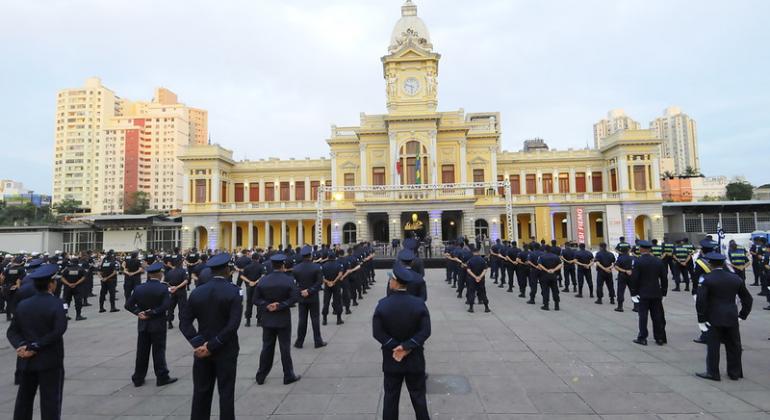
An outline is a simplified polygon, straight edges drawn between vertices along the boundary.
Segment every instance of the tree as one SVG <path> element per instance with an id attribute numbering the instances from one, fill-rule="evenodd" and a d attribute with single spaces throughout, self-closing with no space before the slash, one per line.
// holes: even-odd
<path id="1" fill-rule="evenodd" d="M 150 198 L 148 193 L 143 191 L 136 191 L 132 192 L 126 201 L 125 214 L 143 214 L 149 209 L 150 205 Z"/>
<path id="2" fill-rule="evenodd" d="M 70 198 L 67 198 L 53 205 L 53 209 L 56 213 L 61 214 L 67 214 L 76 213 L 81 210 L 81 202 Z"/>
<path id="3" fill-rule="evenodd" d="M 747 182 L 743 181 L 733 181 L 726 185 L 726 193 L 725 195 L 727 200 L 735 201 L 736 200 L 750 200 L 753 195 L 753 185 Z"/>
<path id="4" fill-rule="evenodd" d="M 675 175 L 670 171 L 665 171 L 662 176 L 664 180 L 669 179 L 674 179 Z"/>
<path id="5" fill-rule="evenodd" d="M 702 175 L 691 166 L 687 166 L 683 175 L 683 176 L 688 178 L 693 177 L 698 177 Z"/>

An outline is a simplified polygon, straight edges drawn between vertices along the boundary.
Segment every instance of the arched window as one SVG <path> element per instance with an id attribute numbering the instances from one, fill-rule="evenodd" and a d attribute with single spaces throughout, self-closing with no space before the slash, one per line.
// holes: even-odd
<path id="1" fill-rule="evenodd" d="M 483 236 L 488 237 L 489 237 L 489 231 L 488 222 L 484 219 L 477 219 L 474 223 L 474 233 L 475 237 Z"/>
<path id="2" fill-rule="evenodd" d="M 356 230 L 357 228 L 355 224 L 351 222 L 343 224 L 343 244 L 349 244 L 356 243 Z"/>
<path id="3" fill-rule="evenodd" d="M 427 149 L 417 141 L 410 141 L 401 146 L 399 153 L 399 160 L 397 169 L 400 173 L 400 184 L 422 184 L 429 183 L 429 164 L 428 160 Z"/>

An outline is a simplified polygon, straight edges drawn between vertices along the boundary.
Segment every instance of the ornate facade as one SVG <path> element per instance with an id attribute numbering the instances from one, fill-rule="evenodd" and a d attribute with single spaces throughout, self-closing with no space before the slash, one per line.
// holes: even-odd
<path id="1" fill-rule="evenodd" d="M 601 241 L 616 242 L 619 236 L 647 238 L 663 236 L 658 150 L 660 142 L 650 130 L 623 130 L 607 138 L 599 149 L 555 151 L 511 152 L 501 149 L 500 113 L 466 113 L 462 110 L 437 112 L 440 55 L 434 51 L 428 31 L 411 1 L 407 1 L 393 32 L 387 54 L 382 59 L 388 113 L 380 115 L 361 114 L 360 126 L 331 128 L 329 159 L 233 161 L 232 152 L 217 145 L 191 147 L 181 159 L 184 163 L 183 247 L 234 248 L 314 242 L 318 188 L 325 185 L 333 189 L 322 196 L 324 211 L 322 238 L 328 243 L 348 243 L 363 240 L 385 242 L 416 233 L 423 237 L 430 235 L 435 241 L 485 234 L 494 239 L 574 239 L 595 246 Z M 508 234 L 503 188 L 461 188 L 456 184 L 510 180 L 513 206 L 512 238 Z"/>

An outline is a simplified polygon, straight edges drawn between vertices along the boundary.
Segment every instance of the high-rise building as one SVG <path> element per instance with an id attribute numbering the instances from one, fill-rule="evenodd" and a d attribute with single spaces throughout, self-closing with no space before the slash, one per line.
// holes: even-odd
<path id="1" fill-rule="evenodd" d="M 617 132 L 623 130 L 638 130 L 642 128 L 639 123 L 626 115 L 624 109 L 614 109 L 609 111 L 606 119 L 602 119 L 593 126 L 594 134 L 594 145 L 597 149 L 602 147 L 604 139 Z"/>
<path id="2" fill-rule="evenodd" d="M 676 175 L 682 175 L 687 174 L 687 169 L 691 168 L 693 173 L 700 173 L 697 140 L 697 123 L 686 114 L 682 113 L 680 108 L 671 106 L 665 109 L 663 116 L 655 119 L 650 123 L 650 127 L 662 141 L 661 146 L 661 173 L 670 172 Z"/>
<path id="3" fill-rule="evenodd" d="M 147 193 L 150 210 L 171 211 L 181 208 L 182 184 L 182 163 L 176 158 L 191 144 L 207 144 L 207 111 L 188 107 L 178 102 L 177 95 L 168 89 L 158 88 L 150 102 L 121 99 L 111 90 L 103 86 L 98 78 L 87 79 L 84 88 L 66 89 L 59 92 L 57 98 L 53 198 L 55 203 L 69 198 L 79 201 L 82 207 L 93 213 L 121 213 L 131 205 L 139 192 Z"/>

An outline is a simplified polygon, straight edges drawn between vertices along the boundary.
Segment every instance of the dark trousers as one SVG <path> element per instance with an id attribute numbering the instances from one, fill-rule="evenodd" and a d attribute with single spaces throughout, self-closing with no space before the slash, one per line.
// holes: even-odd
<path id="1" fill-rule="evenodd" d="M 452 282 L 453 274 L 453 267 L 448 263 L 447 263 L 445 268 L 446 272 L 446 276 L 445 280 L 447 283 L 451 283 Z"/>
<path id="2" fill-rule="evenodd" d="M 677 289 L 680 288 L 680 283 L 684 282 L 686 288 L 689 288 L 690 284 L 690 274 L 688 266 L 675 262 L 672 266 L 672 275 Z"/>
<path id="3" fill-rule="evenodd" d="M 604 296 L 603 291 L 605 284 L 608 291 L 608 295 L 611 299 L 615 297 L 615 290 L 613 282 L 612 274 L 605 272 L 601 269 L 597 269 L 596 292 L 597 298 L 601 298 Z"/>
<path id="4" fill-rule="evenodd" d="M 140 331 L 138 334 L 137 343 L 136 364 L 134 373 L 131 380 L 136 383 L 144 380 L 148 370 L 150 353 L 152 353 L 154 371 L 155 375 L 158 380 L 167 379 L 169 375 L 165 357 L 167 331 L 165 329 L 161 331 L 155 332 Z"/>
<path id="5" fill-rule="evenodd" d="M 499 271 L 498 279 L 501 285 L 506 283 L 506 275 L 507 273 L 506 264 L 502 262 L 499 262 L 500 269 Z"/>
<path id="6" fill-rule="evenodd" d="M 468 280 L 468 297 L 467 302 L 472 306 L 475 302 L 477 296 L 480 304 L 488 305 L 489 301 L 488 300 L 485 283 L 485 279 L 483 277 L 481 282 L 476 282 L 475 279 L 470 276 L 467 276 Z"/>
<path id="7" fill-rule="evenodd" d="M 104 304 L 108 293 L 109 293 L 109 299 L 111 308 L 115 308 L 116 294 L 116 278 L 112 278 L 111 280 L 105 282 L 101 282 L 101 287 L 99 297 L 99 302 L 100 308 L 104 308 Z"/>
<path id="8" fill-rule="evenodd" d="M 565 278 L 564 286 L 565 288 L 569 287 L 570 280 L 573 287 L 577 285 L 576 278 L 576 268 L 574 264 L 567 264 L 565 263 L 563 268 L 564 272 L 564 280 Z"/>
<path id="9" fill-rule="evenodd" d="M 520 293 L 522 296 L 525 293 L 528 281 L 529 273 L 525 268 L 517 268 L 516 273 L 517 282 L 519 287 Z"/>
<path id="10" fill-rule="evenodd" d="M 132 294 L 134 289 L 141 284 L 141 275 L 136 275 L 134 276 L 124 276 L 124 291 L 126 302 L 130 298 Z"/>
<path id="11" fill-rule="evenodd" d="M 462 293 L 466 286 L 467 277 L 467 273 L 466 273 L 464 268 L 460 267 L 458 272 L 457 287 L 457 292 L 458 296 L 462 296 Z"/>
<path id="12" fill-rule="evenodd" d="M 211 356 L 201 359 L 195 358 L 193 366 L 193 381 L 194 385 L 191 415 L 191 420 L 209 420 L 211 416 L 211 406 L 215 382 L 219 393 L 219 420 L 235 420 L 234 407 L 234 402 L 237 362 L 237 352 L 231 356 L 227 357 L 215 357 Z"/>
<path id="13" fill-rule="evenodd" d="M 630 278 L 629 276 L 623 273 L 619 273 L 617 279 L 617 304 L 621 307 L 625 299 L 624 297 L 626 289 L 627 289 Z"/>
<path id="14" fill-rule="evenodd" d="M 251 319 L 252 317 L 254 305 L 254 295 L 255 287 L 246 286 L 246 305 L 244 315 L 245 319 Z M 258 309 L 257 318 L 258 319 L 260 318 Z"/>
<path id="15" fill-rule="evenodd" d="M 667 341 L 665 330 L 665 320 L 664 311 L 661 298 L 641 298 L 638 306 L 639 328 L 639 333 L 638 338 L 642 339 L 646 339 L 649 335 L 647 327 L 648 317 L 648 313 L 652 320 L 653 328 L 653 336 L 655 340 Z"/>
<path id="16" fill-rule="evenodd" d="M 40 420 L 59 420 L 61 416 L 64 376 L 64 369 L 61 367 L 40 371 L 19 372 L 18 376 L 20 380 L 15 404 L 13 420 L 32 420 L 34 408 L 34 400 L 39 387 L 40 393 Z"/>
<path id="17" fill-rule="evenodd" d="M 554 302 L 556 303 L 560 303 L 558 280 L 557 276 L 554 274 L 547 274 L 543 273 L 545 274 L 541 274 L 540 282 L 541 288 L 541 293 L 544 305 L 547 306 L 549 303 L 549 295 L 551 295 Z"/>
<path id="18" fill-rule="evenodd" d="M 511 264 L 505 264 L 505 267 L 507 271 L 508 275 L 508 290 L 512 290 L 514 286 L 513 280 L 516 269 L 515 265 Z"/>
<path id="19" fill-rule="evenodd" d="M 297 304 L 298 308 L 298 326 L 296 343 L 302 345 L 304 342 L 307 330 L 307 322 L 308 316 L 310 317 L 314 339 L 314 344 L 318 345 L 323 342 L 321 335 L 319 317 L 320 307 L 320 303 L 317 295 L 307 302 L 301 302 Z"/>
<path id="20" fill-rule="evenodd" d="M 178 305 L 178 307 L 180 314 L 187 303 L 187 293 L 186 289 L 180 289 L 171 295 L 170 304 L 167 315 L 168 322 L 173 322 L 175 318 L 174 313 Z"/>
<path id="21" fill-rule="evenodd" d="M 402 385 L 405 380 L 415 414 L 417 420 L 429 420 L 426 397 L 426 379 L 424 371 L 419 373 L 384 373 L 383 420 L 398 420 L 399 403 Z"/>
<path id="22" fill-rule="evenodd" d="M 500 266 L 501 265 L 499 259 L 496 257 L 490 257 L 490 278 L 495 279 L 495 281 L 498 277 L 498 274 Z"/>
<path id="23" fill-rule="evenodd" d="M 539 279 L 541 273 L 539 269 L 530 268 L 529 277 L 529 283 L 530 291 L 529 296 L 531 301 L 534 301 L 537 291 Z"/>
<path id="24" fill-rule="evenodd" d="M 323 302 L 322 315 L 327 316 L 329 312 L 330 300 L 331 302 L 332 310 L 334 315 L 342 315 L 341 291 L 341 287 L 339 284 L 335 284 L 332 288 L 324 284 L 323 297 Z"/>
<path id="25" fill-rule="evenodd" d="M 345 279 L 340 282 L 339 286 L 341 290 L 341 295 L 342 305 L 345 309 L 349 311 L 350 307 L 351 295 L 349 280 Z"/>
<path id="26" fill-rule="evenodd" d="M 710 326 L 707 338 L 707 372 L 716 377 L 720 377 L 720 372 L 719 368 L 720 360 L 720 350 L 721 344 L 725 344 L 725 348 L 727 363 L 727 371 L 729 376 L 736 377 L 743 377 L 741 358 L 742 353 L 739 326 L 732 327 L 716 326 Z"/>
<path id="27" fill-rule="evenodd" d="M 583 267 L 578 267 L 577 270 L 578 290 L 578 294 L 582 295 L 584 283 L 588 286 L 589 292 L 593 296 L 593 285 L 592 274 L 591 270 Z"/>
<path id="28" fill-rule="evenodd" d="M 284 374 L 284 379 L 289 379 L 294 377 L 293 365 L 290 352 L 291 326 L 280 328 L 263 327 L 263 345 L 260 356 L 259 367 L 257 373 L 257 377 L 267 377 L 273 365 L 276 340 L 277 339 L 279 346 Z"/>
<path id="29" fill-rule="evenodd" d="M 15 310 L 15 298 L 16 290 L 12 290 L 8 287 L 3 286 L 3 294 L 5 299 L 7 303 L 6 308 L 6 318 L 9 322 L 12 318 L 13 313 Z"/>
<path id="30" fill-rule="evenodd" d="M 69 307 L 74 298 L 76 312 L 76 316 L 81 316 L 83 300 L 84 299 L 83 284 L 81 284 L 73 288 L 67 286 L 63 286 L 63 299 Z"/>
<path id="31" fill-rule="evenodd" d="M 745 284 L 746 279 L 746 275 L 745 270 L 734 269 L 735 274 L 739 276 L 744 282 Z M 693 277 L 693 282 L 698 281 L 698 279 L 694 279 Z"/>

